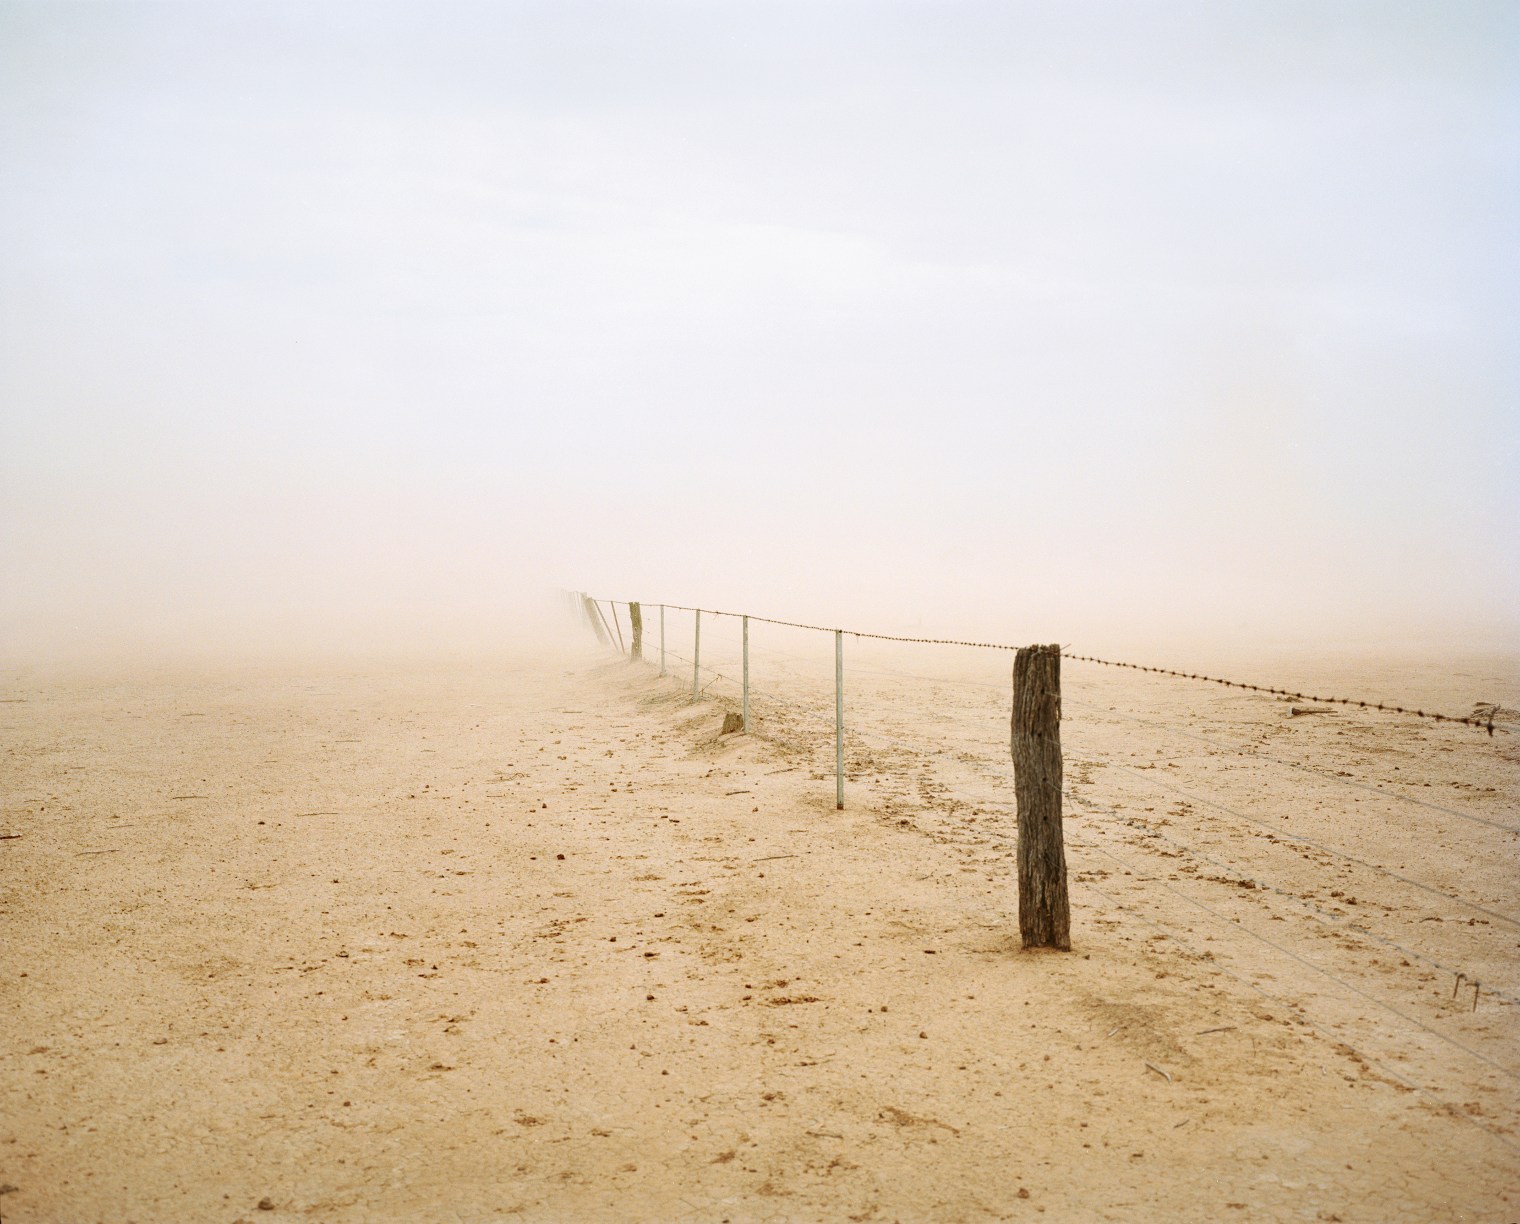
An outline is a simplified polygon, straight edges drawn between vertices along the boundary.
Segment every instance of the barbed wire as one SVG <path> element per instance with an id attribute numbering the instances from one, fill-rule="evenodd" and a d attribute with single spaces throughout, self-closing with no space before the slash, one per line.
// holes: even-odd
<path id="1" fill-rule="evenodd" d="M 1520 1074 L 1478 1050 L 1432 1027 L 1403 1009 L 1371 994 L 1339 973 L 1247 927 L 1204 902 L 1160 880 L 1155 880 L 1161 888 L 1218 922 L 1321 976 L 1399 1021 L 1484 1064 L 1499 1074 L 1511 1079 L 1520 1079 Z M 1287 1007 L 1299 1020 L 1336 1045 L 1358 1055 L 1401 1083 L 1415 1090 L 1441 1109 L 1475 1125 L 1514 1147 L 1514 1143 L 1471 1117 L 1428 1088 L 1382 1062 L 1363 1053 L 1337 1033 L 1314 1020 L 1301 1005 L 1265 990 L 1239 973 L 1215 961 L 1216 967 L 1260 996 Z M 1086 810 L 1142 834 L 1144 840 L 1138 844 L 1123 837 L 1131 850 L 1152 850 L 1147 844 L 1152 838 L 1174 846 L 1185 854 L 1231 873 L 1250 875 L 1235 864 L 1217 859 L 1194 846 L 1158 832 L 1143 820 L 1127 816 L 1064 790 L 1063 794 Z M 1268 890 L 1306 912 L 1318 915 L 1327 927 L 1362 937 L 1445 972 L 1453 972 L 1449 966 L 1343 918 L 1333 911 L 1327 911 L 1265 881 L 1252 880 L 1256 887 Z M 1378 709 L 1487 728 L 1492 735 L 1493 719 L 1457 718 L 1383 704 L 1359 703 L 1349 699 L 1325 699 L 1257 686 L 1220 681 L 1214 678 L 1163 669 L 1143 668 L 1136 665 L 1123 665 L 1135 670 L 1228 684 L 1247 690 L 1314 701 L 1335 700 L 1340 704 L 1359 705 L 1365 709 Z M 1427 892 L 1470 907 L 1511 924 L 1517 924 L 1517 920 L 1406 877 L 1387 868 L 1332 849 L 1310 839 L 1274 830 L 1278 836 L 1302 843 L 1337 857 L 1392 877 Z M 1120 910 L 1133 914 L 1166 938 L 1189 951 L 1197 953 L 1196 947 L 1167 928 L 1093 883 L 1076 878 L 1074 884 L 1103 898 Z M 885 640 L 1012 650 L 1017 648 L 997 644 L 966 642 L 944 639 L 909 638 L 837 630 L 852 636 Z M 908 743 L 855 727 L 846 732 L 853 738 L 881 741 L 917 754 L 924 752 L 923 743 Z M 1119 864 L 1140 871 L 1139 867 L 1090 840 L 1078 837 L 1070 839 L 1073 846 L 1094 851 Z M 795 712 L 825 722 L 830 721 L 774 693 L 763 693 L 752 686 L 751 691 Z M 758 622 L 814 631 L 837 632 L 826 627 L 759 617 L 750 617 Z M 1195 800 L 1265 828 L 1272 827 L 1222 804 L 1191 795 Z M 740 683 L 736 677 L 704 664 L 698 670 L 712 677 L 702 691 L 718 680 L 733 684 Z M 1401 799 L 1442 811 L 1451 810 L 1369 786 L 1360 787 L 1389 799 Z M 733 613 L 676 605 L 667 605 L 679 611 L 704 612 L 712 616 L 737 616 Z M 1512 1005 L 1518 1001 L 1510 992 L 1490 988 L 1490 992 Z M 675 651 L 669 651 L 672 657 L 686 663 L 692 662 Z M 1112 666 L 1108 661 L 1083 659 L 1079 656 L 1067 656 Z M 1164 788 L 1187 794 L 1183 788 L 1164 786 Z M 1200 736 L 1189 736 L 1210 743 L 1215 743 Z M 1147 720 L 1135 718 L 1136 722 L 1146 723 Z M 1278 761 L 1286 766 L 1293 763 Z M 1276 761 L 1272 756 L 1265 759 Z"/>
<path id="2" fill-rule="evenodd" d="M 1198 681 L 1265 694 L 1286 699 L 1356 707 L 1362 709 L 1395 713 L 1440 722 L 1456 723 L 1485 729 L 1492 736 L 1496 726 L 1506 726 L 1495 721 L 1496 706 L 1487 717 L 1449 715 L 1383 702 L 1371 702 L 1353 698 L 1325 697 L 1287 689 L 1259 685 L 1170 669 L 1102 659 L 1091 656 L 1067 654 L 1063 658 L 1100 665 Z"/>
<path id="3" fill-rule="evenodd" d="M 1063 692 L 1061 703 L 1090 710 L 1153 728 L 1159 728 L 1231 753 L 1278 765 L 1342 786 L 1377 795 L 1385 799 L 1430 810 L 1509 832 L 1520 832 L 1520 826 L 1507 824 L 1416 797 L 1405 795 L 1347 777 L 1329 773 L 1301 763 L 1289 761 L 1253 747 L 1226 743 L 1179 727 L 1175 724 L 1142 718 L 1093 703 L 1080 700 Z M 920 680 L 929 683 L 978 688 L 1005 693 L 1008 685 L 906 672 L 894 669 L 853 668 L 853 674 Z M 772 650 L 766 653 L 781 654 Z"/>
<path id="4" fill-rule="evenodd" d="M 1457 895 L 1413 879 L 1398 872 L 1338 850 L 1313 839 L 1274 828 L 1269 824 L 1177 786 L 1162 784 L 1163 788 L 1268 830 L 1275 836 L 1304 844 L 1329 855 L 1391 877 L 1424 892 L 1473 909 L 1513 925 L 1520 925 L 1515 919 Z M 1197 847 L 1157 831 L 1141 819 L 1129 817 L 1062 788 L 1061 794 L 1085 809 L 1172 845 L 1214 866 L 1246 877 L 1247 869 L 1217 859 Z M 1344 919 L 1332 917 L 1329 912 L 1258 876 L 1249 875 L 1256 887 L 1286 898 L 1299 908 L 1316 913 L 1336 924 L 1404 953 L 1446 972 L 1457 972 L 1446 965 Z M 940 756 L 950 749 L 929 749 L 920 738 L 910 742 L 855 725 L 846 730 L 847 737 L 859 741 L 872 741 L 919 755 Z M 823 725 L 832 725 L 832 720 L 778 694 L 758 690 L 751 685 L 751 692 Z M 1012 807 L 1012 802 L 961 791 L 964 797 L 975 802 Z M 737 685 L 740 681 L 705 665 L 699 665 L 701 671 Z M 1510 1003 L 1520 1004 L 1520 999 L 1505 990 L 1490 990 Z M 1120 768 L 1142 777 L 1142 771 L 1119 762 Z M 671 656 L 689 664 L 692 660 L 671 651 Z"/>
<path id="5" fill-rule="evenodd" d="M 1377 795 L 1385 799 L 1415 806 L 1509 832 L 1520 832 L 1520 826 L 1507 824 L 1416 797 L 1400 794 L 1353 778 L 1340 776 L 1296 762 L 1288 761 L 1252 747 L 1226 743 L 1162 721 L 1147 719 L 1073 698 L 1063 694 L 1062 702 L 1142 725 L 1157 728 L 1242 756 L 1271 763 L 1321 779 L 1327 782 Z"/>
<path id="6" fill-rule="evenodd" d="M 1339 697 L 1322 697 L 1287 688 L 1268 686 L 1210 676 L 1205 674 L 1104 659 L 1095 656 L 1063 653 L 1064 658 L 1080 662 L 1214 684 L 1286 699 L 1349 706 L 1372 712 L 1391 713 L 1433 721 L 1470 726 L 1485 730 L 1493 737 L 1497 727 L 1512 731 L 1517 725 L 1496 720 L 1497 705 L 1484 717 L 1451 715 L 1400 704 Z M 723 616 L 802 630 L 842 634 L 858 639 L 925 645 L 949 646 L 1015 652 L 1022 647 L 1002 643 L 882 634 L 685 605 L 653 604 L 665 608 L 713 616 Z"/>

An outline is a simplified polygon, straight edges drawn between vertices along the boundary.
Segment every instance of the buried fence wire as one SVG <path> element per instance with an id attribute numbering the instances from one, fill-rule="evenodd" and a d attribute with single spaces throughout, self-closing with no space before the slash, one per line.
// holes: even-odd
<path id="1" fill-rule="evenodd" d="M 1117 821 L 1144 834 L 1148 838 L 1161 840 L 1215 867 L 1243 877 L 1255 888 L 1275 894 L 1301 909 L 1317 916 L 1329 927 L 1354 933 L 1448 974 L 1458 975 L 1471 981 L 1471 976 L 1359 925 L 1270 882 L 1248 875 L 1245 870 L 1227 861 L 1217 859 L 1193 846 L 1151 828 L 1138 819 L 1128 817 L 1063 789 L 1062 795 L 1091 814 Z M 1504 990 L 1489 986 L 1486 994 L 1512 1004 L 1520 1004 L 1520 998 Z M 1136 843 L 1137 848 L 1150 849 L 1142 843 Z"/>
<path id="2" fill-rule="evenodd" d="M 1269 830 L 1276 836 L 1310 846 L 1325 853 L 1398 880 L 1417 889 L 1452 901 L 1512 926 L 1520 927 L 1520 919 L 1487 908 L 1477 903 L 1444 891 L 1387 868 L 1325 845 L 1310 838 L 1277 828 L 1264 821 L 1237 811 L 1229 806 L 1178 786 L 1168 784 L 1152 771 L 1148 781 L 1192 801 L 1221 811 L 1235 818 Z M 1113 767 L 1147 778 L 1147 772 L 1114 760 Z"/>
<path id="3" fill-rule="evenodd" d="M 1364 1062 L 1423 1096 L 1443 1111 L 1471 1124 L 1515 1150 L 1520 1151 L 1520 1143 L 1501 1131 L 1496 1130 L 1375 1058 L 1309 1017 L 1302 1006 L 1266 990 L 1255 982 L 1224 965 L 1216 958 L 1162 925 L 1137 908 L 1125 904 L 1103 889 L 1087 881 L 1077 880 L 1075 885 L 1103 898 L 1120 911 L 1130 914 L 1165 938 L 1201 959 L 1208 959 L 1214 967 L 1261 997 L 1295 1014 L 1301 1023 L 1313 1029 L 1334 1046 L 1349 1051 Z"/>
<path id="4" fill-rule="evenodd" d="M 1149 881 L 1212 917 L 1230 929 L 1241 933 L 1278 952 L 1299 964 L 1343 986 L 1361 998 L 1494 1069 L 1509 1079 L 1520 1081 L 1520 1073 L 1510 1069 L 1484 1054 L 1427 1025 L 1417 1018 L 1369 994 L 1347 980 L 1235 921 L 1159 879 Z M 1081 848 L 1095 850 L 1132 872 L 1137 866 L 1093 842 L 1073 839 L 1073 844 Z"/>
<path id="5" fill-rule="evenodd" d="M 1313 913 L 1334 928 L 1349 931 L 1422 962 L 1445 973 L 1456 974 L 1460 972 L 1443 963 L 1357 924 L 1264 879 L 1259 878 L 1236 865 L 1216 858 L 1192 845 L 1151 828 L 1142 819 L 1127 816 L 1063 789 L 1061 794 L 1090 813 L 1116 821 L 1149 837 L 1169 843 L 1184 852 L 1217 868 L 1248 879 L 1255 887 L 1278 895 L 1307 913 Z M 992 807 L 1017 808 L 1014 801 L 958 788 L 957 797 L 975 804 Z M 1512 1004 L 1520 1004 L 1520 998 L 1504 990 L 1490 987 L 1486 993 Z M 888 741 L 912 751 L 915 747 L 898 741 Z M 1006 838 L 993 833 L 988 839 L 1006 842 Z M 1452 900 L 1462 901 L 1447 894 L 1440 894 Z M 862 732 L 868 739 L 872 733 Z M 984 768 L 976 772 L 989 773 Z M 988 830 L 980 830 L 985 837 Z"/>
<path id="6" fill-rule="evenodd" d="M 1060 792 L 1064 798 L 1083 808 L 1087 813 L 1122 824 L 1143 834 L 1146 838 L 1160 840 L 1197 859 L 1241 877 L 1255 888 L 1275 894 L 1307 913 L 1312 913 L 1332 929 L 1351 932 L 1419 961 L 1439 971 L 1472 980 L 1471 975 L 1368 929 L 1286 889 L 1254 875 L 1236 864 L 1216 858 L 1195 846 L 1152 828 L 1142 820 L 1105 807 L 1063 788 Z M 962 790 L 961 797 L 986 806 L 1017 807 L 1014 802 Z M 1490 986 L 1485 989 L 1486 995 L 1511 1004 L 1520 1004 L 1520 997 L 1502 989 Z M 1002 843 L 1005 850 L 1009 847 L 1006 836 L 994 833 L 988 838 Z M 1143 842 L 1130 843 L 1141 849 L 1154 849 Z"/>
<path id="7" fill-rule="evenodd" d="M 1155 728 L 1160 728 L 1232 753 L 1272 763 L 1341 785 L 1375 794 L 1387 799 L 1424 808 L 1509 832 L 1520 832 L 1520 826 L 1509 825 L 1422 799 L 1386 790 L 1371 784 L 1325 772 L 1306 765 L 1285 760 L 1246 746 L 1231 745 L 1159 720 L 1150 720 L 1063 695 L 1063 702 Z"/>
<path id="8" fill-rule="evenodd" d="M 1375 702 L 1350 698 L 1317 696 L 1291 689 L 1230 680 L 1194 672 L 1108 660 L 1088 655 L 1062 653 L 1065 659 L 1157 675 L 1203 682 L 1290 699 L 1343 705 L 1373 712 L 1393 713 L 1433 721 L 1472 726 L 1485 730 L 1492 736 L 1496 728 L 1520 731 L 1520 724 L 1496 721 L 1498 706 L 1491 708 L 1486 716 L 1455 716 L 1388 702 Z M 746 617 L 755 622 L 828 633 L 842 633 L 857 639 L 928 645 L 954 646 L 1016 652 L 1020 647 L 999 643 L 881 634 L 783 620 L 755 615 L 681 605 L 668 604 L 660 606 L 712 616 Z"/>

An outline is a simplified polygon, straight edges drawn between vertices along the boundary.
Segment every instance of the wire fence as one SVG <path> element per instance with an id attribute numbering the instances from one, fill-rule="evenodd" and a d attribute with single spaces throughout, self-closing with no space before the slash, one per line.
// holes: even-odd
<path id="1" fill-rule="evenodd" d="M 1520 1117 L 1520 984 L 1515 981 L 1520 914 L 1513 905 L 1517 834 L 1512 712 L 1491 701 L 1467 717 L 1426 711 L 1423 704 L 1307 696 L 1297 685 L 1262 686 L 1063 653 L 1063 659 L 1094 666 L 1067 671 L 1062 692 L 1069 861 L 1074 896 L 1093 922 L 1131 915 L 1192 958 L 1202 959 L 1428 1101 L 1518 1148 L 1510 1133 Z M 821 782 L 835 771 L 882 821 L 932 837 L 993 883 L 1005 879 L 1014 844 L 1014 798 L 1008 732 L 1010 694 L 1005 644 L 867 633 L 687 606 L 644 604 L 642 655 L 650 666 L 690 684 L 690 697 L 744 705 L 747 727 Z M 625 601 L 593 601 L 614 650 L 629 610 Z M 1294 701 L 1336 706 L 1344 718 L 1304 717 Z M 853 641 L 846 668 L 836 672 L 842 638 Z M 1212 688 L 1155 689 L 1178 681 L 1204 682 Z M 929 662 L 903 650 L 939 646 Z"/>

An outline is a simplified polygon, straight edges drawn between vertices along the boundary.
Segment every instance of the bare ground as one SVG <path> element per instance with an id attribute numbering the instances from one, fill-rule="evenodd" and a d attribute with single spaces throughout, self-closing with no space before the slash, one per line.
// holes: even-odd
<path id="1" fill-rule="evenodd" d="M 1007 704 L 991 684 L 930 691 L 897 670 L 852 682 L 879 717 L 851 748 L 849 807 L 834 811 L 830 744 L 780 706 L 761 706 L 755 736 L 716 736 L 722 711 L 654 670 L 575 656 L 464 667 L 273 669 L 63 680 L 13 673 L 5 685 L 0 863 L 0 1215 L 6 1222 L 320 1220 L 1516 1220 L 1517 1007 L 1487 990 L 1516 991 L 1516 816 L 1515 740 L 1334 715 L 1294 717 L 1269 700 L 1147 690 L 1107 675 L 1069 685 L 1069 830 L 1076 948 L 1070 955 L 1020 952 L 1011 866 L 1011 787 L 987 713 Z M 1484 982 L 1475 1009 L 1453 972 Z"/>

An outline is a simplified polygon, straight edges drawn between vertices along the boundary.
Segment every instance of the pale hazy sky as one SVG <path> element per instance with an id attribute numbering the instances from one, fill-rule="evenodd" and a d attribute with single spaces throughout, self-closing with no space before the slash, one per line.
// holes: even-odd
<path id="1" fill-rule="evenodd" d="M 512 616 L 523 591 L 551 584 L 894 630 L 908 626 L 1100 645 L 1168 634 L 1353 638 L 1404 633 L 1520 643 L 1520 4 L 1452 2 L 665 2 L 0 2 L 0 653 L 197 643 L 471 637 Z"/>

